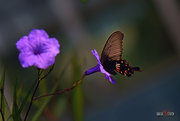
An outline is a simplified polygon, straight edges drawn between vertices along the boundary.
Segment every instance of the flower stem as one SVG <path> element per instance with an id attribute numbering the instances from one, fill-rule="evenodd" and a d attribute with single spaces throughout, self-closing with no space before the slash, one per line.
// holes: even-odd
<path id="1" fill-rule="evenodd" d="M 42 80 L 48 76 L 50 72 L 54 69 L 54 65 L 52 65 L 52 66 L 48 71 L 43 77 L 39 78 L 39 80 Z M 42 71 L 41 71 L 39 75 L 43 74 L 42 73 Z"/>
<path id="2" fill-rule="evenodd" d="M 38 69 L 38 78 L 36 86 L 33 92 L 29 106 L 25 116 L 24 121 L 26 121 L 28 115 L 32 105 L 33 101 L 33 99 L 38 88 L 40 81 L 40 69 Z"/>
<path id="3" fill-rule="evenodd" d="M 80 84 L 81 84 L 82 81 L 85 77 L 85 73 L 84 73 L 81 78 L 74 83 L 71 87 L 63 89 L 53 93 L 43 95 L 35 97 L 33 100 L 34 101 L 35 101 L 41 98 L 49 96 L 52 96 L 64 93 L 69 91 L 76 87 Z"/>

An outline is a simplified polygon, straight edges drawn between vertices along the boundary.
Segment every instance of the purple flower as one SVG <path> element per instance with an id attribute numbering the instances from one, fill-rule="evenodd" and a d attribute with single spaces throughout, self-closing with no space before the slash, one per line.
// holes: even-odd
<path id="1" fill-rule="evenodd" d="M 95 50 L 91 50 L 91 51 L 96 59 L 98 63 L 95 67 L 93 67 L 86 71 L 86 75 L 89 75 L 96 72 L 100 72 L 104 74 L 107 79 L 113 84 L 115 84 L 115 80 L 112 78 L 110 73 L 109 73 L 104 69 L 102 64 L 101 63 L 100 58 L 96 50 L 94 49 Z"/>
<path id="2" fill-rule="evenodd" d="M 57 38 L 49 38 L 48 34 L 44 31 L 46 30 L 39 29 L 35 29 L 31 31 L 28 36 L 23 36 L 16 44 L 17 49 L 20 51 L 19 58 L 19 60 L 23 68 L 29 67 L 30 66 L 34 66 L 41 69 L 47 69 L 47 68 L 55 63 L 55 56 L 60 52 L 59 47 L 60 49 L 60 45 L 56 39 Z"/>

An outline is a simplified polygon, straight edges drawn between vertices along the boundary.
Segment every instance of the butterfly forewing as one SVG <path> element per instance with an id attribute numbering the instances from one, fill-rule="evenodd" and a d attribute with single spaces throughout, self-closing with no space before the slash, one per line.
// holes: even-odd
<path id="1" fill-rule="evenodd" d="M 103 49 L 101 56 L 101 60 L 102 64 L 107 61 L 112 61 L 116 60 L 117 61 L 121 59 L 122 53 L 122 41 L 124 36 L 123 33 L 119 32 L 121 31 L 117 31 L 113 33 L 112 33 L 110 37 L 108 39 Z"/>

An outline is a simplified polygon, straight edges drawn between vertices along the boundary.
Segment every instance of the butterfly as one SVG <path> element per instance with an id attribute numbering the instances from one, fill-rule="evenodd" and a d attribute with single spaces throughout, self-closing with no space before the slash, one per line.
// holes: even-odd
<path id="1" fill-rule="evenodd" d="M 116 31 L 112 33 L 108 39 L 103 49 L 101 56 L 101 62 L 103 66 L 104 69 L 108 72 L 113 75 L 116 75 L 116 72 L 118 72 L 123 75 L 126 76 L 130 77 L 134 72 L 134 71 L 138 71 L 141 72 L 141 69 L 138 67 L 133 67 L 129 65 L 125 59 L 122 59 L 122 54 L 123 48 L 122 41 L 124 37 L 124 35 L 123 33 L 119 31 Z"/>

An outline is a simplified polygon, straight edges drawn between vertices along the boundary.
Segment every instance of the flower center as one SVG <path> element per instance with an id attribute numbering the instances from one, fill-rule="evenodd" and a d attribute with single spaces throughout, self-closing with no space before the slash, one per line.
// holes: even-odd
<path id="1" fill-rule="evenodd" d="M 37 50 L 35 50 L 34 53 L 35 55 L 39 55 L 41 52 Z"/>
<path id="2" fill-rule="evenodd" d="M 45 52 L 45 47 L 40 44 L 41 45 L 37 45 L 33 50 L 33 52 L 35 55 L 39 55 Z"/>

